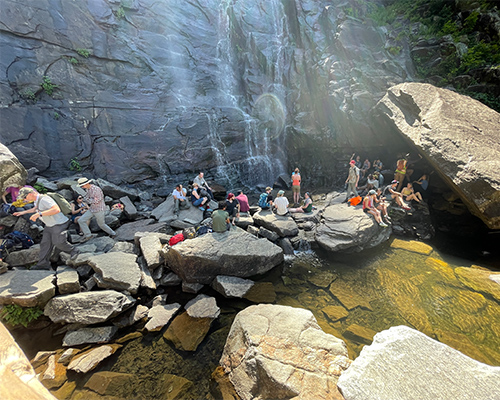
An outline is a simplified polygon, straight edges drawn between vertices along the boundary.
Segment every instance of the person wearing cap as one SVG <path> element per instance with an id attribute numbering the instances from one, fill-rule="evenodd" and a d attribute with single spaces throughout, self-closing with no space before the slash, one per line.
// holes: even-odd
<path id="1" fill-rule="evenodd" d="M 388 227 L 388 225 L 383 222 L 382 219 L 380 211 L 375 207 L 376 191 L 372 189 L 368 193 L 368 195 L 364 198 L 362 206 L 365 213 L 373 215 L 377 223 L 382 227 Z"/>
<path id="2" fill-rule="evenodd" d="M 106 206 L 104 200 L 104 195 L 102 189 L 95 185 L 90 183 L 92 181 L 84 177 L 79 179 L 78 180 L 78 186 L 86 190 L 86 193 L 84 197 L 84 201 L 89 207 L 89 208 L 78 221 L 80 228 L 84 235 L 84 236 L 81 242 L 84 242 L 96 236 L 91 233 L 88 223 L 92 217 L 95 217 L 98 225 L 102 230 L 112 237 L 116 236 L 116 234 L 105 222 L 105 214 Z"/>
<path id="3" fill-rule="evenodd" d="M 80 251 L 67 241 L 67 231 L 70 221 L 61 211 L 58 205 L 50 196 L 39 194 L 35 189 L 24 187 L 19 191 L 18 199 L 25 200 L 31 203 L 34 203 L 34 207 L 25 211 L 15 212 L 13 216 L 19 216 L 27 214 L 33 214 L 29 219 L 34 222 L 40 219 L 45 225 L 42 238 L 40 244 L 39 261 L 32 269 L 45 269 L 49 270 L 51 266 L 50 259 L 54 247 L 63 252 L 70 254 L 71 259 L 75 259 Z"/>
<path id="4" fill-rule="evenodd" d="M 308 213 L 312 212 L 313 208 L 312 200 L 309 192 L 305 192 L 305 198 L 304 203 L 301 207 L 295 208 L 290 208 L 289 211 L 291 213 Z"/>
<path id="5" fill-rule="evenodd" d="M 387 185 L 382 192 L 382 196 L 388 200 L 394 200 L 402 209 L 407 210 L 407 211 L 411 209 L 403 200 L 403 197 L 401 193 L 396 191 L 396 188 L 399 182 L 397 180 L 393 180 L 390 185 Z"/>
<path id="6" fill-rule="evenodd" d="M 284 195 L 285 192 L 283 190 L 279 190 L 276 198 L 274 201 L 274 206 L 277 214 L 281 216 L 287 215 L 288 211 L 288 207 L 289 203 L 288 199 Z"/>
<path id="7" fill-rule="evenodd" d="M 348 176 L 345 183 L 348 185 L 347 188 L 347 193 L 346 198 L 344 202 L 347 202 L 351 196 L 352 193 L 354 196 L 358 196 L 357 187 L 359 180 L 359 168 L 355 166 L 356 162 L 353 160 L 350 161 L 350 166 L 348 174 Z"/>
<path id="8" fill-rule="evenodd" d="M 226 211 L 231 219 L 231 223 L 235 226 L 235 218 L 240 216 L 239 211 L 240 213 L 240 206 L 239 202 L 236 198 L 233 193 L 229 193 L 226 200 Z"/>

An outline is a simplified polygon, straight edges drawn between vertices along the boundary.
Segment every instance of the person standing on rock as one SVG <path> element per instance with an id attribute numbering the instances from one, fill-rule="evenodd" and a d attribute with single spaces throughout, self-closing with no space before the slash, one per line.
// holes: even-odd
<path id="1" fill-rule="evenodd" d="M 40 244 L 39 261 L 32 269 L 45 269 L 49 270 L 51 266 L 50 259 L 54 247 L 63 252 L 70 254 L 71 259 L 75 259 L 80 251 L 67 241 L 67 231 L 70 221 L 61 211 L 56 202 L 50 196 L 39 194 L 35 189 L 24 187 L 20 191 L 17 199 L 25 200 L 36 205 L 32 208 L 24 211 L 16 212 L 12 215 L 17 216 L 28 214 L 33 214 L 30 218 L 31 221 L 35 222 L 39 219 L 44 222 L 45 226 Z"/>
<path id="2" fill-rule="evenodd" d="M 78 223 L 82 232 L 83 232 L 84 236 L 81 242 L 85 242 L 94 237 L 91 232 L 88 223 L 92 217 L 95 217 L 98 225 L 101 229 L 113 238 L 116 236 L 116 232 L 105 223 L 105 214 L 106 206 L 104 200 L 104 195 L 102 189 L 95 185 L 91 184 L 91 180 L 83 177 L 83 178 L 78 179 L 78 186 L 86 190 L 86 194 L 83 200 L 90 208 L 79 218 Z"/>
<path id="3" fill-rule="evenodd" d="M 291 176 L 292 183 L 292 187 L 293 199 L 294 205 L 299 205 L 300 197 L 301 176 L 300 173 L 299 168 L 295 168 L 295 169 Z"/>
<path id="4" fill-rule="evenodd" d="M 355 195 L 353 196 L 358 196 L 357 187 L 359 180 L 359 175 L 360 175 L 358 166 L 357 168 L 356 166 L 356 162 L 353 160 L 350 161 L 350 166 L 348 174 L 348 176 L 345 183 L 348 185 L 347 188 L 347 193 L 346 198 L 344 202 L 347 202 L 349 199 L 351 194 Z"/>

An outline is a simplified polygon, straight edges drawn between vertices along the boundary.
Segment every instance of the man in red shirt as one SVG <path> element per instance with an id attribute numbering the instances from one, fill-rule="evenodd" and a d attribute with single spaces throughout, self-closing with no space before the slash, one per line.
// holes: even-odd
<path id="1" fill-rule="evenodd" d="M 236 199 L 239 201 L 240 207 L 240 212 L 243 213 L 248 213 L 250 209 L 249 205 L 248 198 L 242 191 L 239 191 L 237 197 L 236 195 Z"/>

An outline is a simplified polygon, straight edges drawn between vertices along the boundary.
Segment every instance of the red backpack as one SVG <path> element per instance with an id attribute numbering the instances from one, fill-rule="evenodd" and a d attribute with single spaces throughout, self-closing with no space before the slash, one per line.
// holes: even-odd
<path id="1" fill-rule="evenodd" d="M 182 233 L 179 233 L 170 238 L 169 243 L 170 246 L 172 246 L 180 242 L 184 241 L 184 237 Z"/>

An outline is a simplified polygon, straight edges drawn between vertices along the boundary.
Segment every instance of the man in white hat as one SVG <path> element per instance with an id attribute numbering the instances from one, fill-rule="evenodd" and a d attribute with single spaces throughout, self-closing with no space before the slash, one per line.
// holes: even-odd
<path id="1" fill-rule="evenodd" d="M 50 257 L 54 248 L 71 255 L 71 259 L 75 259 L 80 251 L 67 241 L 67 229 L 69 225 L 69 219 L 63 214 L 55 201 L 49 196 L 39 194 L 35 189 L 28 187 L 24 187 L 19 191 L 18 199 L 25 200 L 36 205 L 32 208 L 24 211 L 16 212 L 12 215 L 19 216 L 26 214 L 33 214 L 30 218 L 31 221 L 36 221 L 40 218 L 44 222 L 45 226 L 40 244 L 39 261 L 32 269 L 50 269 Z"/>
<path id="2" fill-rule="evenodd" d="M 84 202 L 89 205 L 89 209 L 83 214 L 78 221 L 80 228 L 84 235 L 84 236 L 81 242 L 87 241 L 93 237 L 88 225 L 88 221 L 95 216 L 98 226 L 110 236 L 113 237 L 117 234 L 105 223 L 105 214 L 106 206 L 104 200 L 104 195 L 102 189 L 95 185 L 91 184 L 91 180 L 84 178 L 80 178 L 78 181 L 78 186 L 86 190 L 86 194 L 84 197 Z"/>

